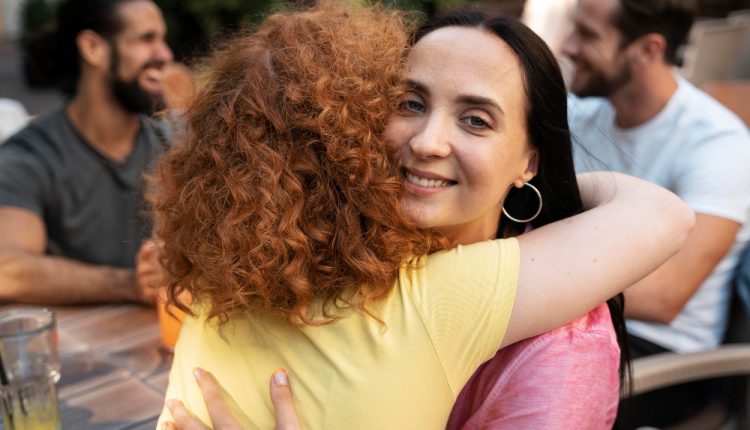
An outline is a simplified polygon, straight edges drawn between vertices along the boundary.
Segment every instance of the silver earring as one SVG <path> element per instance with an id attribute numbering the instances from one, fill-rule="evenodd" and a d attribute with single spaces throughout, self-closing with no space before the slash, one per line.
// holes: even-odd
<path id="1" fill-rule="evenodd" d="M 524 183 L 524 185 L 532 189 L 537 196 L 539 200 L 539 206 L 535 213 L 530 218 L 524 219 L 519 219 L 515 218 L 509 214 L 503 206 L 502 209 L 503 214 L 512 221 L 519 223 L 526 223 L 534 220 L 540 213 L 543 207 L 543 203 L 541 194 L 537 188 L 528 182 Z"/>

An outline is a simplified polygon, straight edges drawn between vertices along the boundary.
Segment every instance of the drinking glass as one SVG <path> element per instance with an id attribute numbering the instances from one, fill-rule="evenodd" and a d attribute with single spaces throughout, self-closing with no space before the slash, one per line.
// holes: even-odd
<path id="1" fill-rule="evenodd" d="M 6 430 L 60 430 L 59 409 L 56 384 L 60 377 L 60 365 L 58 355 L 58 343 L 55 314 L 46 308 L 19 308 L 0 312 L 0 398 L 2 406 L 4 426 Z"/>

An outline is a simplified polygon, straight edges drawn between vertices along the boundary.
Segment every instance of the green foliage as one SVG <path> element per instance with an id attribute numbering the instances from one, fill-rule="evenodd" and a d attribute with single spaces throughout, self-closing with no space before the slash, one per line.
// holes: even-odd
<path id="1" fill-rule="evenodd" d="M 49 0 L 25 0 L 21 9 L 21 34 L 24 39 L 29 35 L 41 29 L 50 24 L 54 21 L 54 16 L 57 2 Z"/>
<path id="2" fill-rule="evenodd" d="M 271 0 L 255 0 L 251 1 L 237 0 L 183 0 L 187 8 L 201 21 L 203 29 L 207 34 L 211 34 L 245 26 L 254 21 L 258 21 L 274 2 Z"/>

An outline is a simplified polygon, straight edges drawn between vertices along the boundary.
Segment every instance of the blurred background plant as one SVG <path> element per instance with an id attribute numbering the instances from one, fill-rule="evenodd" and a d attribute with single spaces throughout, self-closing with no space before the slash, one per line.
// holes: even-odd
<path id="1" fill-rule="evenodd" d="M 250 0 L 153 0 L 163 11 L 168 30 L 168 42 L 175 54 L 175 58 L 180 61 L 190 61 L 191 58 L 205 54 L 216 40 L 225 37 L 237 30 L 258 23 L 262 18 L 280 7 L 313 4 L 315 0 Z M 480 4 L 505 5 L 506 12 L 519 13 L 524 0 L 496 0 L 491 2 L 475 0 L 386 0 L 383 2 L 405 10 L 415 10 L 423 12 L 428 17 L 444 10 L 474 4 Z M 48 25 L 54 20 L 54 11 L 60 0 L 24 0 L 21 13 L 21 34 L 20 41 L 22 46 L 27 42 L 28 36 Z"/>
<path id="2" fill-rule="evenodd" d="M 294 0 L 281 2 L 277 0 L 255 0 L 251 1 L 237 0 L 154 0 L 164 12 L 169 31 L 168 42 L 173 49 L 177 59 L 183 61 L 206 53 L 212 43 L 238 30 L 258 23 L 267 15 L 282 7 L 291 6 L 304 6 L 314 4 L 314 0 Z M 469 0 L 386 0 L 385 3 L 407 10 L 418 10 L 430 17 L 442 10 L 477 2 Z M 495 3 L 509 3 L 515 0 L 500 0 Z"/>
<path id="3" fill-rule="evenodd" d="M 238 30 L 256 24 L 265 16 L 281 7 L 313 4 L 316 0 L 154 0 L 163 11 L 168 30 L 167 41 L 174 52 L 176 60 L 190 64 L 194 58 L 204 56 L 216 42 Z M 502 13 L 520 16 L 523 8 L 524 0 L 381 0 L 385 3 L 406 10 L 422 11 L 428 17 L 454 8 L 477 7 L 493 13 Z M 54 11 L 60 0 L 18 0 L 23 2 L 21 13 L 20 43 L 22 52 L 29 36 L 54 21 Z M 729 10 L 738 8 L 740 2 L 747 7 L 750 0 L 698 0 L 702 16 L 720 16 Z M 45 86 L 44 79 L 34 76 L 34 71 L 23 65 L 27 82 L 33 86 Z"/>

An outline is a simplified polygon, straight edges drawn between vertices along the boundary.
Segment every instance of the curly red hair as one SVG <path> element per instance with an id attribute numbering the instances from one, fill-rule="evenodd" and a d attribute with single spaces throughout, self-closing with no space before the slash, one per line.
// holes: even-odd
<path id="1" fill-rule="evenodd" d="M 184 290 L 207 306 L 209 318 L 227 319 L 232 312 L 247 311 L 286 317 L 292 323 L 317 324 L 335 321 L 333 308 L 352 306 L 367 312 L 367 305 L 391 292 L 399 268 L 410 256 L 426 254 L 442 241 L 428 232 L 420 231 L 400 212 L 401 178 L 381 136 L 389 116 L 397 107 L 403 88 L 404 60 L 409 40 L 403 13 L 379 6 L 348 9 L 327 5 L 310 11 L 272 15 L 252 34 L 235 39 L 213 57 L 205 86 L 187 112 L 187 132 L 183 141 L 168 152 L 159 164 L 151 192 L 157 233 L 164 242 L 163 261 L 168 271 L 168 295 L 173 302 Z"/>

